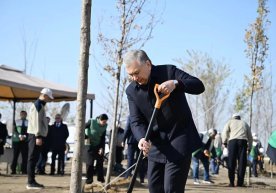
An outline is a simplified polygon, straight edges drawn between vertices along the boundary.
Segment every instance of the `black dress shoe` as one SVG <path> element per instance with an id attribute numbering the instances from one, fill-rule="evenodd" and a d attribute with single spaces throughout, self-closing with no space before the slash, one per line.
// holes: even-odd
<path id="1" fill-rule="evenodd" d="M 93 180 L 94 179 L 86 179 L 86 184 L 92 184 Z"/>
<path id="2" fill-rule="evenodd" d="M 61 171 L 56 174 L 60 175 L 64 175 L 64 171 Z"/>
<path id="3" fill-rule="evenodd" d="M 99 178 L 96 180 L 102 183 L 105 183 L 105 179 L 103 178 Z"/>
<path id="4" fill-rule="evenodd" d="M 41 175 L 46 175 L 45 171 L 39 171 L 38 174 Z"/>

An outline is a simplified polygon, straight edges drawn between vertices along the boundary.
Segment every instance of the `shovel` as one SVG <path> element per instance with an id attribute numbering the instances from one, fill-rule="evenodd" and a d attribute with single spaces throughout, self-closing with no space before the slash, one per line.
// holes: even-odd
<path id="1" fill-rule="evenodd" d="M 154 91 L 156 98 L 155 108 L 154 109 L 149 123 L 145 137 L 145 140 L 148 141 L 149 139 L 149 137 L 152 131 L 152 125 L 153 121 L 155 118 L 159 109 L 160 109 L 161 105 L 162 104 L 164 100 L 168 98 L 170 94 L 163 95 L 160 99 L 160 97 L 157 90 L 159 85 L 157 84 L 155 84 Z M 138 170 L 142 162 L 141 162 L 143 157 L 143 153 L 144 152 L 140 151 L 136 164 L 132 178 L 130 183 L 128 189 L 127 193 L 132 193 L 133 188 L 136 180 L 136 175 L 137 177 Z"/>

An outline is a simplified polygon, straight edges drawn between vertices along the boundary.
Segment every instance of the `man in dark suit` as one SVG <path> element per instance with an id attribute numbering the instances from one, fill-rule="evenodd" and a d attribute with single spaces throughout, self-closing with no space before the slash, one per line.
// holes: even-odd
<path id="1" fill-rule="evenodd" d="M 6 139 L 8 135 L 8 130 L 7 132 L 6 124 L 4 124 L 0 121 L 0 157 L 3 153 L 4 155 L 4 146 L 6 142 Z M 1 112 L 0 114 L 0 119 L 1 121 L 1 116 L 2 118 Z"/>
<path id="2" fill-rule="evenodd" d="M 132 83 L 127 87 L 126 92 L 129 104 L 131 127 L 133 133 L 138 142 L 138 147 L 143 151 L 144 155 L 148 155 L 148 177 L 150 193 L 184 193 L 187 176 L 191 160 L 191 153 L 202 146 L 200 138 L 195 126 L 190 109 L 186 100 L 185 93 L 194 94 L 199 94 L 205 91 L 203 83 L 198 79 L 171 65 L 154 66 L 145 52 L 141 50 L 135 50 L 127 53 L 124 58 L 128 75 L 133 79 Z M 158 92 L 164 94 L 170 93 L 170 97 L 164 102 L 157 114 L 153 127 L 153 131 L 150 137 L 150 142 L 145 141 L 144 137 L 153 111 L 156 99 L 154 93 L 154 88 L 155 84 L 159 84 L 158 88 Z"/>
<path id="3" fill-rule="evenodd" d="M 57 174 L 62 175 L 64 175 L 65 161 L 65 157 L 66 141 L 69 136 L 69 133 L 67 125 L 62 122 L 62 119 L 61 114 L 56 114 L 54 124 L 50 127 L 48 136 L 49 134 L 50 150 L 52 151 L 52 155 L 51 170 L 50 175 L 54 175 L 56 170 L 55 167 L 56 157 L 58 154 L 58 165 Z"/>

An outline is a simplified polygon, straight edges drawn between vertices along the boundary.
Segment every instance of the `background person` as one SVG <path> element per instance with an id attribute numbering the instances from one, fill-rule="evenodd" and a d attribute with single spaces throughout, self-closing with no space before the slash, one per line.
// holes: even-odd
<path id="1" fill-rule="evenodd" d="M 2 114 L 0 112 L 0 156 L 4 154 L 4 145 L 5 145 L 8 134 L 7 128 L 5 123 L 4 125 L 1 121 Z"/>
<path id="2" fill-rule="evenodd" d="M 67 125 L 62 122 L 62 118 L 60 114 L 56 114 L 55 117 L 55 121 L 53 125 L 51 127 L 49 131 L 49 135 L 50 149 L 52 152 L 51 170 L 50 175 L 54 175 L 56 170 L 55 168 L 56 158 L 58 155 L 58 161 L 57 174 L 62 175 L 64 175 L 65 161 L 65 155 L 66 145 L 66 141 L 69 136 L 69 133 Z"/>
<path id="3" fill-rule="evenodd" d="M 94 169 L 94 161 L 96 161 L 97 180 L 103 183 L 105 182 L 104 177 L 103 164 L 104 160 L 104 156 L 105 140 L 107 124 L 108 116 L 105 114 L 101 114 L 95 119 L 90 119 L 86 124 L 85 134 L 87 137 L 87 144 L 89 147 L 87 153 L 87 158 L 86 169 L 87 167 L 86 176 L 86 183 L 90 185 L 93 181 Z"/>
<path id="4" fill-rule="evenodd" d="M 53 99 L 53 95 L 51 90 L 47 88 L 43 88 L 45 89 L 42 89 L 41 93 L 38 99 L 31 105 L 29 115 L 29 123 L 27 133 L 28 131 L 28 162 L 27 166 L 28 180 L 26 188 L 29 189 L 40 189 L 45 187 L 41 184 L 37 183 L 35 179 L 35 169 L 41 150 L 42 142 L 43 144 L 42 138 L 47 136 L 48 130 L 48 123 L 46 117 L 45 107 L 46 103 L 51 101 Z"/>
<path id="5" fill-rule="evenodd" d="M 138 157 L 140 151 L 138 147 L 138 143 L 133 134 L 131 130 L 130 120 L 130 116 L 128 116 L 125 130 L 124 131 L 123 143 L 122 146 L 125 146 L 125 141 L 127 141 L 127 170 L 128 170 L 125 174 L 125 178 L 127 178 L 131 176 L 131 173 L 134 167 L 132 169 L 128 169 L 134 164 L 135 164 Z M 146 174 L 147 168 L 147 159 L 143 159 L 142 163 L 140 166 L 139 171 L 140 183 L 144 183 L 144 179 Z"/>
<path id="6" fill-rule="evenodd" d="M 209 160 L 210 158 L 213 159 L 216 157 L 216 154 L 214 146 L 214 140 L 217 133 L 217 131 L 213 129 L 209 129 L 208 131 L 204 133 L 200 133 L 200 136 L 202 140 L 203 146 L 203 147 L 192 153 L 193 174 L 194 181 L 194 184 L 198 185 L 199 183 L 200 185 L 199 176 L 199 159 L 202 163 L 204 168 L 204 179 L 202 182 L 205 184 L 209 184 L 214 183 L 210 180 L 209 169 L 210 164 Z"/>
<path id="7" fill-rule="evenodd" d="M 234 113 L 232 117 L 226 124 L 223 130 L 222 138 L 223 142 L 227 147 L 228 151 L 228 175 L 230 183 L 229 185 L 230 187 L 234 187 L 235 177 L 235 173 L 237 162 L 238 164 L 237 186 L 241 186 L 240 187 L 244 185 L 244 177 L 247 164 L 247 149 L 251 149 L 252 143 L 252 135 L 251 130 L 248 124 L 244 121 L 243 121 L 238 113 Z"/>
<path id="8" fill-rule="evenodd" d="M 42 138 L 43 141 L 42 148 L 39 158 L 39 159 L 36 166 L 37 170 L 36 173 L 40 175 L 44 175 L 46 174 L 45 169 L 47 163 L 48 157 L 48 152 L 50 151 L 50 147 L 49 142 L 50 144 L 49 135 L 49 131 L 51 130 L 51 126 L 49 125 L 50 123 L 50 117 L 46 117 L 48 125 L 48 132 L 47 136 Z"/>
<path id="9" fill-rule="evenodd" d="M 11 174 L 16 174 L 16 171 L 18 159 L 19 155 L 21 154 L 22 161 L 20 169 L 22 173 L 23 174 L 27 174 L 27 170 L 28 150 L 28 143 L 27 139 L 28 135 L 27 133 L 28 121 L 26 118 L 27 116 L 27 112 L 25 111 L 21 111 L 20 114 L 20 119 L 16 120 L 16 124 L 15 129 L 12 136 L 13 159 L 12 161 L 11 168 Z"/>

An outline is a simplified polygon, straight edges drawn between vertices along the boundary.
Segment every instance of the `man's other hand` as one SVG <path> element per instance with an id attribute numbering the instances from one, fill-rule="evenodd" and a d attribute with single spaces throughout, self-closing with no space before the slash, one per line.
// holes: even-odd
<path id="1" fill-rule="evenodd" d="M 143 151 L 144 156 L 147 156 L 149 152 L 149 150 L 151 146 L 150 142 L 148 142 L 144 139 L 146 138 L 142 138 L 142 140 L 141 138 L 138 144 L 138 148 L 142 151 Z"/>
<path id="2" fill-rule="evenodd" d="M 42 138 L 36 138 L 36 144 L 37 146 L 41 146 L 42 144 Z"/>
<path id="3" fill-rule="evenodd" d="M 103 148 L 100 148 L 98 152 L 99 155 L 103 155 L 104 151 L 103 152 Z"/>
<path id="4" fill-rule="evenodd" d="M 164 82 L 158 86 L 158 92 L 164 94 L 168 94 L 172 92 L 176 87 L 175 82 L 174 84 L 174 80 L 169 80 Z"/>

